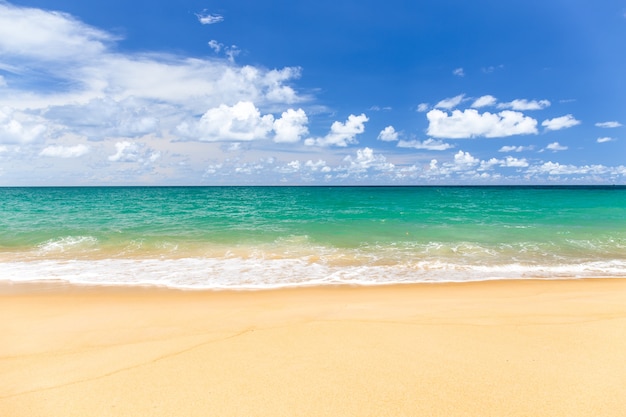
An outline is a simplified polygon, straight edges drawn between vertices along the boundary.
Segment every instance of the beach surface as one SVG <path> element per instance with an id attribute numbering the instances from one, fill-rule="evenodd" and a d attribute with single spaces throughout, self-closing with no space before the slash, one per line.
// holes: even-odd
<path id="1" fill-rule="evenodd" d="M 0 416 L 20 417 L 119 416 L 390 416 L 626 416 L 626 280 L 622 279 L 539 280 L 473 282 L 461 284 L 426 284 L 368 287 L 323 287 L 259 291 L 185 291 L 150 288 L 80 286 L 44 283 L 0 285 Z"/>

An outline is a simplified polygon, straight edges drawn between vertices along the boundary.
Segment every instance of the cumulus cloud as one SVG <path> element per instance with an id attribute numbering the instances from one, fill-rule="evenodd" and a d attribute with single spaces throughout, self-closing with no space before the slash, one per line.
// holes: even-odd
<path id="1" fill-rule="evenodd" d="M 206 111 L 197 123 L 184 123 L 178 126 L 178 130 L 184 137 L 196 139 L 202 141 L 249 141 L 257 139 L 265 139 L 274 127 L 274 118 L 271 114 L 265 115 L 261 115 L 260 111 L 252 102 L 246 101 L 242 101 L 232 106 L 228 106 L 223 104 L 219 106 Z"/>
<path id="2" fill-rule="evenodd" d="M 413 184 L 420 180 L 437 183 L 492 183 L 497 184 L 506 183 L 560 181 L 555 175 L 566 176 L 563 180 L 585 183 L 604 181 L 609 178 L 613 181 L 622 181 L 626 176 L 626 166 L 609 167 L 600 165 L 586 166 L 560 165 L 541 161 L 534 164 L 524 158 L 513 157 L 481 159 L 466 151 L 459 151 L 449 157 L 445 154 L 439 159 L 433 159 L 428 162 L 408 165 L 404 163 L 396 165 L 393 160 L 387 158 L 372 148 L 355 149 L 355 151 L 341 160 L 338 165 L 330 164 L 323 159 L 306 161 L 288 158 L 284 161 L 273 158 L 261 158 L 255 161 L 246 161 L 235 158 L 212 164 L 206 170 L 206 178 L 226 178 L 244 183 L 260 178 L 267 184 L 274 182 L 278 183 L 299 181 L 308 183 L 320 181 L 324 183 L 403 184 Z M 286 178 L 286 173 L 292 177 Z"/>
<path id="3" fill-rule="evenodd" d="M 428 111 L 430 107 L 428 103 L 420 103 L 417 107 L 417 111 L 420 112 L 424 112 Z"/>
<path id="4" fill-rule="evenodd" d="M 496 166 L 506 168 L 525 168 L 529 166 L 528 160 L 524 159 L 520 159 L 508 156 L 504 159 L 500 159 L 494 158 L 487 160 L 480 161 L 480 167 L 478 170 L 484 171 L 491 170 Z"/>
<path id="5" fill-rule="evenodd" d="M 23 144 L 37 141 L 43 138 L 44 133 L 48 130 L 45 124 L 43 124 L 41 119 L 22 112 L 14 111 L 9 108 L 0 108 L 0 143 L 11 144 Z"/>
<path id="6" fill-rule="evenodd" d="M 503 162 L 502 161 L 501 166 L 508 167 L 518 167 L 516 168 L 528 167 L 529 165 L 528 161 L 524 158 L 520 159 L 509 156 L 507 156 Z"/>
<path id="7" fill-rule="evenodd" d="M 474 167 L 480 163 L 480 160 L 471 155 L 469 152 L 459 151 L 454 155 L 454 163 L 457 168 L 462 169 L 466 169 L 470 167 Z"/>
<path id="8" fill-rule="evenodd" d="M 562 145 L 557 142 L 555 142 L 548 144 L 546 147 L 546 149 L 554 152 L 567 150 L 569 148 L 566 146 Z"/>
<path id="9" fill-rule="evenodd" d="M 537 100 L 516 99 L 512 101 L 505 103 L 501 103 L 496 107 L 503 109 L 510 109 L 518 111 L 539 110 L 549 107 L 551 105 L 550 101 L 546 100 Z"/>
<path id="10" fill-rule="evenodd" d="M 349 144 L 353 144 L 358 143 L 356 135 L 363 133 L 365 129 L 365 124 L 369 119 L 364 113 L 358 116 L 350 115 L 345 123 L 343 123 L 336 121 L 332 124 L 330 132 L 326 136 L 319 138 L 310 138 L 306 139 L 305 144 L 310 146 L 315 145 L 324 147 L 327 146 L 332 146 L 345 147 Z"/>
<path id="11" fill-rule="evenodd" d="M 66 146 L 54 145 L 45 147 L 40 153 L 41 156 L 53 157 L 66 158 L 76 158 L 84 155 L 89 152 L 89 147 L 82 144 L 72 146 Z"/>
<path id="12" fill-rule="evenodd" d="M 453 75 L 460 77 L 464 77 L 465 76 L 464 69 L 462 68 L 457 68 L 453 70 Z"/>
<path id="13" fill-rule="evenodd" d="M 494 106 L 496 104 L 497 100 L 494 96 L 490 95 L 484 95 L 486 96 L 482 96 L 475 100 L 471 106 L 473 108 L 478 108 L 490 106 Z"/>
<path id="14" fill-rule="evenodd" d="M 572 127 L 577 125 L 581 123 L 580 121 L 575 119 L 571 114 L 551 119 L 548 119 L 542 122 L 542 126 L 543 126 L 548 130 L 559 130 Z"/>
<path id="15" fill-rule="evenodd" d="M 197 13 L 196 16 L 201 24 L 206 25 L 208 25 L 218 23 L 223 21 L 224 20 L 223 16 L 216 14 L 210 14 L 205 11 L 201 12 L 203 13 Z"/>
<path id="16" fill-rule="evenodd" d="M 437 108 L 449 110 L 454 108 L 458 106 L 463 100 L 465 96 L 464 94 L 461 94 L 451 98 L 447 98 L 440 101 L 435 105 L 435 108 Z"/>
<path id="17" fill-rule="evenodd" d="M 108 161 L 115 162 L 140 163 L 146 165 L 154 162 L 160 158 L 161 154 L 148 148 L 143 144 L 135 142 L 125 141 L 115 143 L 116 153 L 108 157 Z"/>
<path id="18" fill-rule="evenodd" d="M 116 153 L 108 157 L 109 161 L 118 162 L 135 162 L 139 158 L 138 155 L 140 148 L 138 144 L 127 141 L 115 143 Z"/>
<path id="19" fill-rule="evenodd" d="M 474 156 L 470 152 L 464 151 L 458 151 L 454 156 L 453 161 L 440 163 L 437 159 L 431 160 L 427 169 L 425 170 L 424 175 L 430 178 L 438 176 L 448 178 L 463 178 L 475 180 L 495 180 L 502 177 L 497 168 L 514 168 L 517 172 L 522 172 L 531 165 L 526 159 L 520 159 L 509 156 L 504 159 L 500 159 L 492 158 L 488 160 L 482 160 Z"/>
<path id="20" fill-rule="evenodd" d="M 300 141 L 302 137 L 308 133 L 308 118 L 303 109 L 288 109 L 282 113 L 280 118 L 276 118 L 271 114 L 261 114 L 260 110 L 250 101 L 241 101 L 232 106 L 223 105 L 207 110 L 199 120 L 188 120 L 178 125 L 176 130 L 184 139 L 209 142 L 228 141 L 247 141 L 262 140 L 271 138 L 278 143 L 294 143 Z"/>
<path id="21" fill-rule="evenodd" d="M 524 134 L 533 134 L 537 133 L 536 120 L 521 113 L 512 111 L 503 111 L 496 114 L 487 112 L 481 113 L 474 109 L 458 110 L 454 110 L 451 114 L 437 109 L 433 109 L 427 113 L 427 118 L 429 122 L 427 133 L 431 136 L 438 138 L 445 138 L 458 139 L 478 137 L 503 137 Z"/>
<path id="22" fill-rule="evenodd" d="M 545 174 L 554 175 L 571 175 L 575 174 L 582 175 L 588 174 L 597 175 L 609 174 L 616 175 L 622 175 L 626 174 L 625 166 L 611 167 L 607 167 L 603 165 L 587 165 L 579 166 L 549 161 L 536 166 L 530 167 L 528 171 L 531 174 L 537 174 L 541 175 Z"/>
<path id="23" fill-rule="evenodd" d="M 601 122 L 595 123 L 595 126 L 603 128 L 615 128 L 620 127 L 623 125 L 622 124 L 616 121 L 609 121 L 605 122 Z"/>
<path id="24" fill-rule="evenodd" d="M 306 113 L 301 109 L 296 110 L 288 109 L 287 111 L 283 112 L 280 118 L 274 121 L 273 126 L 275 133 L 274 141 L 280 143 L 289 143 L 298 142 L 304 135 L 308 134 L 308 127 L 307 129 L 308 119 Z"/>
<path id="25" fill-rule="evenodd" d="M 309 160 L 305 163 L 305 167 L 309 169 L 314 172 L 321 171 L 319 172 L 327 173 L 331 171 L 332 169 L 327 165 L 326 161 L 322 160 L 319 160 L 315 162 L 311 160 Z"/>
<path id="26" fill-rule="evenodd" d="M 396 132 L 393 126 L 387 126 L 379 133 L 378 138 L 380 140 L 390 142 L 399 140 L 398 139 L 398 132 Z"/>
<path id="27" fill-rule="evenodd" d="M 277 172 L 279 172 L 285 174 L 290 174 L 295 173 L 300 171 L 302 165 L 300 161 L 296 160 L 293 160 L 283 166 L 277 167 Z"/>
<path id="28" fill-rule="evenodd" d="M 384 155 L 376 154 L 371 148 L 367 147 L 366 148 L 357 150 L 355 156 L 348 155 L 343 160 L 348 163 L 348 166 L 343 168 L 345 170 L 351 173 L 361 173 L 371 169 L 378 171 L 387 171 L 394 168 L 394 164 L 387 162 L 387 161 Z"/>
<path id="29" fill-rule="evenodd" d="M 454 146 L 450 144 L 437 140 L 432 139 L 428 139 L 424 141 L 413 140 L 409 141 L 400 140 L 397 146 L 400 148 L 409 148 L 429 150 L 441 151 L 453 148 Z"/>

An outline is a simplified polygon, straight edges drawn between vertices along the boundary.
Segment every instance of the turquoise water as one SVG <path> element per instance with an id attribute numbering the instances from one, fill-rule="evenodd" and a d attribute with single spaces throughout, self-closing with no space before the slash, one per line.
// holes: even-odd
<path id="1" fill-rule="evenodd" d="M 136 285 L 151 284 L 188 288 L 256 288 L 347 283 L 368 285 L 407 282 L 463 281 L 492 279 L 626 276 L 626 188 L 622 187 L 127 187 L 95 188 L 0 188 L 0 280 L 35 280 L 56 279 L 79 283 Z"/>

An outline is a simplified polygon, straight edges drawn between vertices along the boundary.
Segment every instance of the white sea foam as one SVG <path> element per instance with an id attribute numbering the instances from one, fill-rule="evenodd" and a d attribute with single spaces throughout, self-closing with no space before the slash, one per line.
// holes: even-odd
<path id="1" fill-rule="evenodd" d="M 468 265 L 437 261 L 420 261 L 386 265 L 371 265 L 355 263 L 344 265 L 302 258 L 292 259 L 281 259 L 239 258 L 228 258 L 139 259 L 63 260 L 37 260 L 0 263 L 2 274 L 0 279 L 12 281 L 32 281 L 59 280 L 77 284 L 100 285 L 126 285 L 131 286 L 152 285 L 177 288 L 196 289 L 256 289 L 324 285 L 374 285 L 428 282 L 457 282 L 508 279 L 544 279 L 610 277 L 626 277 L 626 261 L 620 260 L 588 262 L 579 264 L 541 265 L 508 264 L 504 265 Z"/>
<path id="2" fill-rule="evenodd" d="M 51 239 L 43 243 L 38 246 L 39 251 L 43 254 L 47 254 L 53 252 L 65 252 L 70 250 L 75 251 L 81 249 L 87 249 L 96 248 L 98 243 L 98 239 L 92 236 L 67 236 L 62 238 Z"/>

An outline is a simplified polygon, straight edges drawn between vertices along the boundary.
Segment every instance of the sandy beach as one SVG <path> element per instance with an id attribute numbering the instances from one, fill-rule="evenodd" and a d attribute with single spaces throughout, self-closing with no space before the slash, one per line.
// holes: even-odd
<path id="1" fill-rule="evenodd" d="M 0 291 L 0 417 L 123 416 L 604 416 L 626 416 L 626 280 L 618 279 L 547 281 L 504 281 L 376 287 L 334 287 L 240 292 L 181 291 L 151 288 L 80 287 L 61 284 L 1 284 Z"/>

